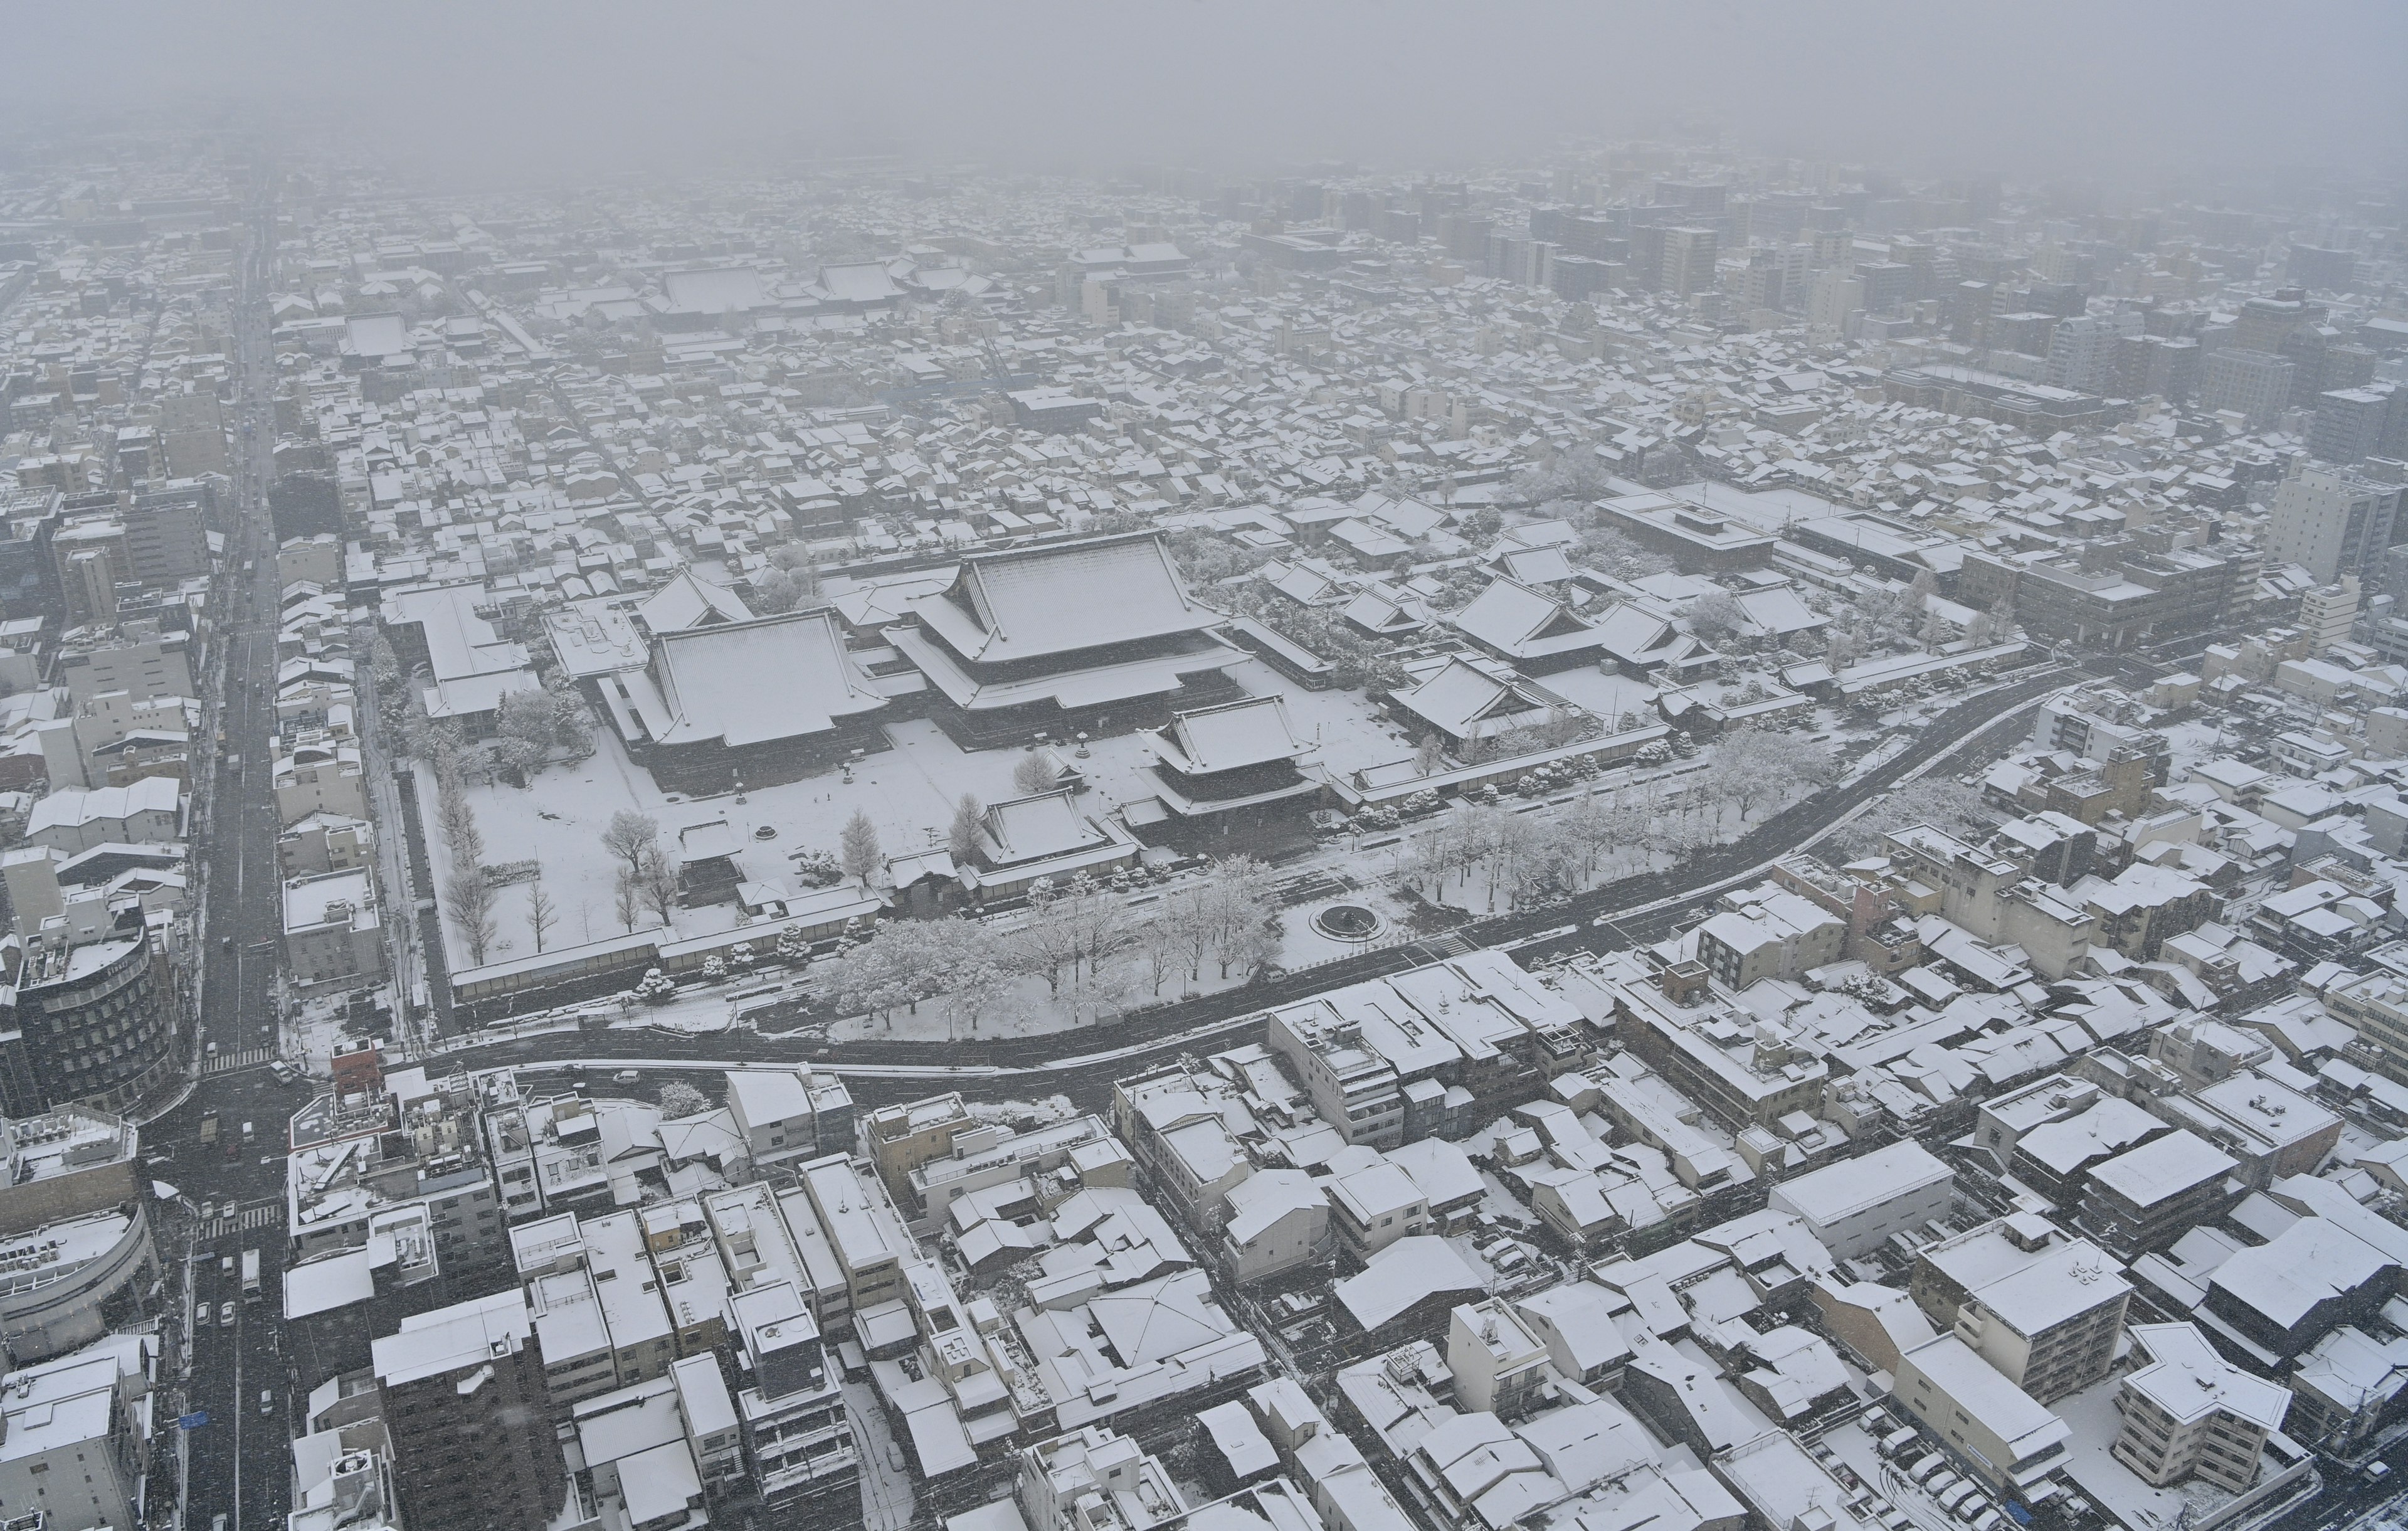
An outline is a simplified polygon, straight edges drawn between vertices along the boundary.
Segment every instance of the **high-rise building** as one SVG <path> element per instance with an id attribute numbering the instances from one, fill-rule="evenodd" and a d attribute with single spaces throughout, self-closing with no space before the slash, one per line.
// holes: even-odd
<path id="1" fill-rule="evenodd" d="M 2335 390 L 2319 393 L 2310 436 L 2310 452 L 2315 459 L 2341 465 L 2353 465 L 2378 453 L 2384 445 L 2386 427 L 2396 402 L 2391 385 Z"/>
<path id="2" fill-rule="evenodd" d="M 2052 331 L 2047 352 L 2047 381 L 2052 385 L 2086 393 L 2105 392 L 2112 387 L 2115 372 L 2116 346 L 2121 337 L 2141 336 L 2143 322 L 2140 313 L 2130 311 L 2110 315 L 2087 315 L 2060 322 Z"/>
<path id="3" fill-rule="evenodd" d="M 553 1409 L 524 1294 L 515 1289 L 404 1320 L 400 1331 L 372 1342 L 372 1365 L 392 1444 L 398 1498 L 412 1524 L 481 1531 L 539 1531 L 560 1513 L 566 1498 L 565 1465 L 553 1424 Z"/>
<path id="4" fill-rule="evenodd" d="M 2290 399 L 2296 369 L 2295 364 L 2273 353 L 2229 344 L 2209 355 L 2200 389 L 2200 406 L 2210 410 L 2230 410 L 2243 416 L 2251 430 L 2259 430 L 2271 426 Z"/>
<path id="5" fill-rule="evenodd" d="M 2116 342 L 2116 366 L 2108 391 L 2124 398 L 2158 397 L 2172 401 L 2187 400 L 2196 391 L 2199 378 L 2200 348 L 2196 338 L 2172 337 L 2152 333 L 2118 336 Z"/>
<path id="6" fill-rule="evenodd" d="M 2285 289 L 2274 297 L 2250 298 L 2243 304 L 2232 327 L 2231 345 L 2243 350 L 2278 353 L 2293 332 L 2303 323 L 2320 322 L 2326 313 L 2322 306 L 2308 303 L 2298 289 Z"/>
<path id="7" fill-rule="evenodd" d="M 1663 290 L 1684 298 L 1714 289 L 1720 236 L 1713 228 L 1692 225 L 1680 225 L 1665 229 L 1660 284 Z"/>
<path id="8" fill-rule="evenodd" d="M 2400 485 L 2380 483 L 2345 468 L 2306 465 L 2277 487 L 2264 541 L 2269 560 L 2299 564 L 2320 584 L 2334 584 L 2344 573 L 2375 577 L 2378 562 L 2392 540 L 2392 531 L 2401 490 Z"/>
<path id="9" fill-rule="evenodd" d="M 1832 267 L 1817 273 L 1807 306 L 1807 315 L 1810 324 L 1836 331 L 1845 331 L 1851 315 L 1864 311 L 1864 281 L 1852 271 L 1842 267 Z"/>
<path id="10" fill-rule="evenodd" d="M 192 482 L 136 492 L 134 506 L 122 513 L 127 558 L 127 577 L 147 584 L 169 585 L 208 572 L 209 555 L 205 521 L 209 494 L 203 483 Z"/>
<path id="11" fill-rule="evenodd" d="M 152 944 L 139 900 L 79 890 L 71 896 L 59 886 L 55 856 L 36 845 L 7 852 L 5 874 L 17 932 L 0 945 L 6 981 L 0 983 L 0 1111 L 25 1116 L 74 1102 L 122 1111 L 162 1088 L 175 1074 L 175 1005 L 162 956 Z"/>
<path id="12" fill-rule="evenodd" d="M 2353 253 L 2344 250 L 2293 244 L 2288 252 L 2286 271 L 2290 279 L 2306 289 L 2344 293 L 2356 290 L 2357 259 Z"/>

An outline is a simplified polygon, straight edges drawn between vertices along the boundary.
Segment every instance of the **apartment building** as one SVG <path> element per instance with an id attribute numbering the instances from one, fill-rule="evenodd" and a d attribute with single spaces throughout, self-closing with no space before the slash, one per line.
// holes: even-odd
<path id="1" fill-rule="evenodd" d="M 2154 1487 L 2168 1487 L 2198 1478 L 2235 1495 L 2246 1491 L 2256 1480 L 2269 1436 L 2284 1423 L 2292 1396 L 2283 1386 L 2229 1365 L 2193 1324 L 2134 1324 L 2131 1338 L 2146 1362 L 2124 1376 L 2117 1399 L 2123 1422 L 2111 1449 L 2113 1456 Z"/>
<path id="2" fill-rule="evenodd" d="M 418 1524 L 479 1531 L 542 1531 L 559 1516 L 566 1501 L 565 1463 L 553 1427 L 553 1407 L 524 1295 L 516 1289 L 406 1319 L 396 1333 L 373 1340 L 371 1351 L 380 1412 L 391 1434 L 397 1495 Z"/>
<path id="3" fill-rule="evenodd" d="M 2016 1213 L 1933 1244 L 1917 1253 L 1910 1294 L 1928 1318 L 2040 1403 L 2048 1403 L 2099 1381 L 2111 1372 L 2132 1287 L 2104 1252 L 2086 1238 L 2070 1238 L 2036 1213 Z"/>
<path id="4" fill-rule="evenodd" d="M 2238 1162 L 2192 1132 L 2178 1130 L 2118 1155 L 2092 1168 L 2077 1218 L 2077 1225 L 2115 1256 L 2128 1260 L 2153 1250 L 2162 1250 L 2191 1228 L 2218 1217 L 2242 1188 L 2231 1177 Z"/>

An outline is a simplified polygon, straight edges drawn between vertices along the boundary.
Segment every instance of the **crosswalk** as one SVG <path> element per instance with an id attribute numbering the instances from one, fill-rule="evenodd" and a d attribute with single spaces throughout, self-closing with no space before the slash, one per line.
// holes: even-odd
<path id="1" fill-rule="evenodd" d="M 283 1209 L 281 1201 L 266 1200 L 218 1214 L 201 1226 L 198 1236 L 205 1242 L 277 1224 L 281 1221 Z"/>
<path id="2" fill-rule="evenodd" d="M 260 1047 L 231 1053 L 222 1053 L 208 1061 L 205 1073 L 219 1074 L 265 1064 L 274 1058 L 276 1050 L 266 1047 Z"/>
<path id="3" fill-rule="evenodd" d="M 1457 931 L 1449 931 L 1418 939 L 1414 945 L 1426 953 L 1435 961 L 1441 961 L 1465 954 L 1476 949 L 1476 943 L 1470 938 Z"/>

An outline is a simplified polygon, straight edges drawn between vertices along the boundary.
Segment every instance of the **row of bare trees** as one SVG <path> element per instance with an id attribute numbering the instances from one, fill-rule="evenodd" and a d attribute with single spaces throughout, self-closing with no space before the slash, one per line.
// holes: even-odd
<path id="1" fill-rule="evenodd" d="M 1010 998 L 1017 980 L 1042 979 L 1050 1000 L 1096 1016 L 1141 995 L 1157 997 L 1177 980 L 1198 984 L 1209 970 L 1221 979 L 1253 974 L 1278 956 L 1280 939 L 1270 870 L 1251 857 L 1231 857 L 1142 906 L 1082 873 L 1057 884 L 1044 879 L 1031 886 L 1025 917 L 1009 924 L 960 918 L 887 923 L 815 969 L 820 994 L 840 1013 L 917 1012 L 922 1004 L 942 1003 L 953 1020 L 972 1029 Z"/>
<path id="2" fill-rule="evenodd" d="M 1399 873 L 1402 882 L 1434 903 L 1484 899 L 1488 913 L 1553 901 L 1645 868 L 1658 855 L 1679 856 L 1728 840 L 1753 820 L 1834 782 L 1840 766 L 1830 749 L 1800 736 L 1742 728 L 1725 737 L 1709 766 L 1670 783 L 1581 796 L 1550 817 L 1495 805 L 1459 808 L 1422 833 Z"/>
<path id="3" fill-rule="evenodd" d="M 438 730 L 430 737 L 437 745 L 427 751 L 437 783 L 436 824 L 449 853 L 451 868 L 441 888 L 441 904 L 473 966 L 484 965 L 498 937 L 494 889 L 486 880 L 483 866 L 484 846 L 466 788 L 463 754 L 450 730 Z"/>

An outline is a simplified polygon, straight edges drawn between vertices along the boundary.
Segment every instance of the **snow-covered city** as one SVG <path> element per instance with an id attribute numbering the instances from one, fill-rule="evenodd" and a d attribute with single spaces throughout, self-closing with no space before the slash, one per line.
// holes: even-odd
<path id="1" fill-rule="evenodd" d="M 398 74 L 379 108 L 280 86 L 212 108 L 22 115 L 0 149 L 0 1531 L 2395 1531 L 2407 1524 L 2408 1052 L 2408 134 L 2327 157 L 2064 168 L 2001 128 L 1867 148 L 1855 103 L 1822 125 L 1697 115 L 1375 151 L 1287 103 L 1213 150 L 1214 107 L 1165 106 L 1200 137 L 1045 150 L 954 139 L 971 107 L 818 131 L 549 169 L 416 152 Z M 1058 84 L 1165 44 L 1139 7 L 1090 58 L 1011 54 Z M 812 67 L 876 75 L 850 30 Z M 1284 75 L 1209 54 L 1267 102 Z"/>

